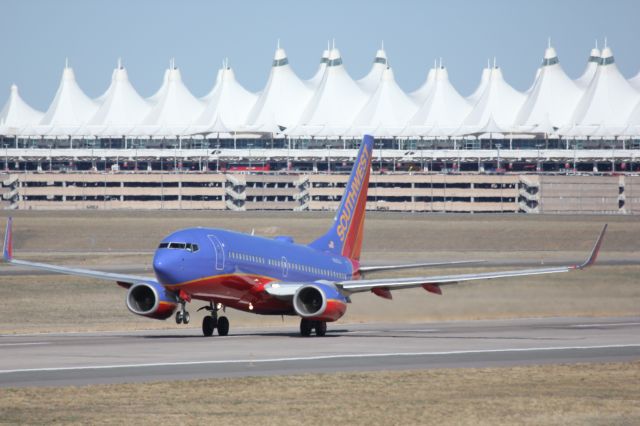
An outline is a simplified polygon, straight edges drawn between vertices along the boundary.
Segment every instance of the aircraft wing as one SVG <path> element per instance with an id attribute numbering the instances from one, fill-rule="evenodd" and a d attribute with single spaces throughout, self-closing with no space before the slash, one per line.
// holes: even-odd
<path id="1" fill-rule="evenodd" d="M 80 276 L 119 282 L 120 283 L 130 284 L 156 282 L 155 278 L 153 277 L 114 273 L 68 267 L 42 263 L 13 259 L 12 228 L 12 219 L 10 216 L 7 223 L 3 251 L 3 258 L 4 262 L 14 265 L 19 265 L 34 269 L 47 271 L 62 274 Z"/>
<path id="2" fill-rule="evenodd" d="M 469 264 L 474 264 L 486 262 L 485 260 L 467 260 L 463 261 L 434 262 L 422 263 L 405 264 L 391 265 L 385 265 L 359 266 L 359 272 L 364 273 L 377 272 L 391 270 L 411 269 L 416 268 L 443 266 L 453 266 Z"/>
<path id="3" fill-rule="evenodd" d="M 293 298 L 297 290 L 301 287 L 311 283 L 293 283 L 274 282 L 264 285 L 264 291 L 268 294 L 276 298 L 285 300 Z"/>
<path id="4" fill-rule="evenodd" d="M 510 277 L 515 277 L 536 275 L 568 272 L 574 270 L 581 270 L 594 264 L 600 249 L 607 226 L 605 224 L 593 248 L 589 257 L 581 264 L 557 267 L 540 268 L 517 270 L 448 275 L 415 277 L 407 278 L 368 279 L 358 280 L 351 280 L 336 282 L 335 285 L 347 294 L 370 291 L 377 289 L 385 291 L 396 289 L 404 289 L 422 286 L 429 291 L 439 293 L 439 286 L 444 285 L 449 285 L 469 281 Z"/>

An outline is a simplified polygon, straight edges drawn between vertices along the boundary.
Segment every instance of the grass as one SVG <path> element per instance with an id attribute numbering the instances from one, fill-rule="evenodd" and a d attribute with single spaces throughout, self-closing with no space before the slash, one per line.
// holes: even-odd
<path id="1" fill-rule="evenodd" d="M 610 224 L 602 252 L 634 253 L 640 252 L 640 223 L 635 216 L 587 215 L 580 216 L 540 215 L 438 215 L 369 212 L 367 216 L 363 249 L 365 254 L 395 253 L 404 255 L 425 252 L 499 252 L 508 253 L 514 251 L 589 251 L 603 223 Z M 0 218 L 12 215 L 14 219 L 15 246 L 17 251 L 39 251 L 48 250 L 89 252 L 126 250 L 152 252 L 163 237 L 171 232 L 184 227 L 201 226 L 224 228 L 266 236 L 288 235 L 305 244 L 328 229 L 333 216 L 333 212 L 227 212 L 205 211 L 77 211 L 62 212 L 54 211 L 0 211 Z"/>
<path id="2" fill-rule="evenodd" d="M 418 289 L 393 292 L 394 300 L 390 301 L 368 293 L 358 294 L 352 297 L 353 301 L 341 323 L 380 322 L 415 322 L 453 320 L 556 316 L 618 316 L 639 314 L 640 286 L 637 279 L 640 274 L 640 266 L 596 266 L 592 270 L 549 276 L 533 277 L 529 279 L 505 279 L 446 287 L 441 297 Z M 0 299 L 8 301 L 0 311 L 0 333 L 64 331 L 122 330 L 178 327 L 172 320 L 158 321 L 135 316 L 129 313 L 125 304 L 125 290 L 112 283 L 82 278 L 53 275 L 0 276 Z M 228 311 L 233 328 L 275 326 L 283 325 L 282 317 L 264 317 L 236 311 Z M 198 329 L 204 311 L 196 312 L 201 303 L 194 300 L 190 307 L 193 322 L 188 326 Z M 297 329 L 297 319 L 285 317 L 284 324 Z"/>
<path id="3" fill-rule="evenodd" d="M 349 424 L 445 424 L 468 425 L 555 424 L 640 425 L 640 361 L 627 363 L 556 365 L 479 369 L 365 372 L 240 378 L 77 387 L 0 389 L 0 423 L 17 424 L 63 423 L 68 424 L 200 424 L 208 420 L 216 423 L 277 425 L 342 423 Z M 640 223 L 635 217 L 611 216 L 433 215 L 371 214 L 367 220 L 363 259 L 369 262 L 483 258 L 535 260 L 580 259 L 590 250 L 602 222 L 611 223 L 603 248 L 602 259 L 628 261 L 626 266 L 599 265 L 587 271 L 561 275 L 487 281 L 444 288 L 444 297 L 418 290 L 396 291 L 392 303 L 370 294 L 355 295 L 343 322 L 410 322 L 458 319 L 552 316 L 639 315 Z M 13 211 L 16 256 L 70 265 L 99 268 L 105 265 L 149 265 L 154 247 L 165 234 L 186 226 L 223 227 L 265 236 L 290 235 L 303 243 L 327 229 L 332 213 L 134 212 L 41 212 Z M 0 275 L 0 299 L 5 301 L 0 312 L 0 333 L 142 329 L 176 327 L 174 323 L 148 320 L 127 313 L 122 288 L 102 281 L 55 275 Z M 281 319 L 235 312 L 229 312 L 233 327 L 281 325 Z M 198 304 L 191 307 L 193 328 L 199 328 Z M 297 320 L 285 318 L 285 323 L 296 329 Z M 431 270 L 426 273 L 443 273 L 448 271 Z M 402 271 L 405 277 L 417 271 Z"/>
<path id="4" fill-rule="evenodd" d="M 239 378 L 77 387 L 0 389 L 0 422 L 27 424 L 60 423 L 93 424 L 202 424 L 205 420 L 220 424 L 315 425 L 339 422 L 343 424 L 500 425 L 524 424 L 539 425 L 564 424 L 631 425 L 640 424 L 640 361 L 625 363 L 524 366 L 501 368 L 341 373 Z"/>
<path id="5" fill-rule="evenodd" d="M 609 222 L 610 227 L 602 249 L 602 260 L 624 260 L 632 263 L 624 266 L 597 265 L 592 269 L 575 273 L 477 282 L 444 288 L 444 296 L 435 296 L 420 289 L 394 292 L 394 301 L 388 301 L 368 293 L 355 295 L 343 322 L 410 322 L 442 320 L 546 316 L 583 316 L 638 315 L 640 295 L 640 220 L 626 216 L 422 215 L 402 214 L 370 214 L 367 220 L 363 257 L 364 262 L 408 262 L 416 260 L 479 259 L 501 260 L 508 259 L 541 262 L 560 259 L 569 262 L 583 258 L 591 248 L 602 223 Z M 267 236 L 290 235 L 303 242 L 323 232 L 331 221 L 331 213 L 233 212 L 132 212 L 112 211 L 63 212 L 15 211 L 14 216 L 15 256 L 35 260 L 99 269 L 111 265 L 149 267 L 154 248 L 163 236 L 176 229 L 189 226 L 223 227 Z M 176 327 L 173 321 L 163 322 L 136 317 L 126 310 L 124 290 L 109 282 L 57 275 L 0 275 L 0 299 L 6 301 L 0 313 L 0 333 L 59 331 L 121 330 Z M 282 325 L 281 317 L 261 317 L 234 311 L 229 313 L 233 327 Z M 432 269 L 403 271 L 379 276 L 440 274 L 453 271 Z M 199 328 L 200 316 L 194 312 L 200 303 L 191 306 L 192 327 Z M 455 272 L 484 271 L 482 267 L 459 269 Z M 297 328 L 297 320 L 285 318 L 285 323 Z M 148 268 L 143 274 L 153 275 Z"/>

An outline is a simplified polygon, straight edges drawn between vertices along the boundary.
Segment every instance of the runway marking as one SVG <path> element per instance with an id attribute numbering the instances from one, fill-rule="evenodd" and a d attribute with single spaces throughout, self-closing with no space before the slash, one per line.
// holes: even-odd
<path id="1" fill-rule="evenodd" d="M 0 346 L 23 346 L 42 345 L 47 345 L 51 343 L 49 342 L 29 342 L 25 343 L 0 343 Z"/>
<path id="2" fill-rule="evenodd" d="M 546 351 L 579 350 L 617 348 L 640 348 L 640 344 L 632 344 L 630 345 L 575 346 L 559 347 L 510 348 L 502 349 L 496 349 L 461 351 L 423 352 L 374 353 L 370 354 L 342 354 L 301 357 L 289 357 L 258 359 L 210 360 L 206 361 L 193 361 L 150 363 L 111 365 L 83 366 L 25 369 L 0 370 L 0 374 L 42 372 L 118 369 L 125 368 L 138 368 L 159 367 L 226 364 L 250 364 L 322 360 L 333 359 L 370 358 L 395 357 L 430 356 L 494 353 Z"/>
<path id="3" fill-rule="evenodd" d="M 567 327 L 576 328 L 582 328 L 595 327 L 610 326 L 608 327 L 615 326 L 623 326 L 636 325 L 640 325 L 640 322 L 628 322 L 624 323 L 603 323 L 581 324 L 576 324 L 570 325 Z"/>
<path id="4" fill-rule="evenodd" d="M 372 334 L 389 333 L 393 333 L 397 332 L 402 333 L 431 333 L 441 331 L 436 329 L 400 329 L 396 330 L 395 329 L 391 330 L 352 330 L 339 333 L 342 334 Z"/>

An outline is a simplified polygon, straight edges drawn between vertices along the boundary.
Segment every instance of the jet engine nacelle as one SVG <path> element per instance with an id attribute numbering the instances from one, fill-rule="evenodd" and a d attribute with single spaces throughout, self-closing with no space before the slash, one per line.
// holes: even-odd
<path id="1" fill-rule="evenodd" d="M 346 311 L 346 306 L 347 300 L 335 287 L 324 284 L 310 284 L 300 287 L 296 292 L 293 299 L 293 305 L 296 312 L 299 316 L 307 319 L 323 321 L 335 321 L 342 317 Z"/>
<path id="2" fill-rule="evenodd" d="M 159 284 L 151 283 L 138 283 L 130 287 L 127 293 L 126 300 L 127 307 L 132 313 L 143 316 L 156 319 L 166 319 L 170 317 L 176 309 L 179 303 L 178 298 L 172 293 Z"/>

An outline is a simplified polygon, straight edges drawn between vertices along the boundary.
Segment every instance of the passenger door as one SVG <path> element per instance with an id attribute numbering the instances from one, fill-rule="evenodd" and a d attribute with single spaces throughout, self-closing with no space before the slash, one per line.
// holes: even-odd
<path id="1" fill-rule="evenodd" d="M 215 259 L 215 270 L 220 271 L 224 270 L 225 258 L 224 253 L 223 246 L 220 240 L 214 235 L 208 235 L 208 238 L 212 244 L 214 249 Z"/>

